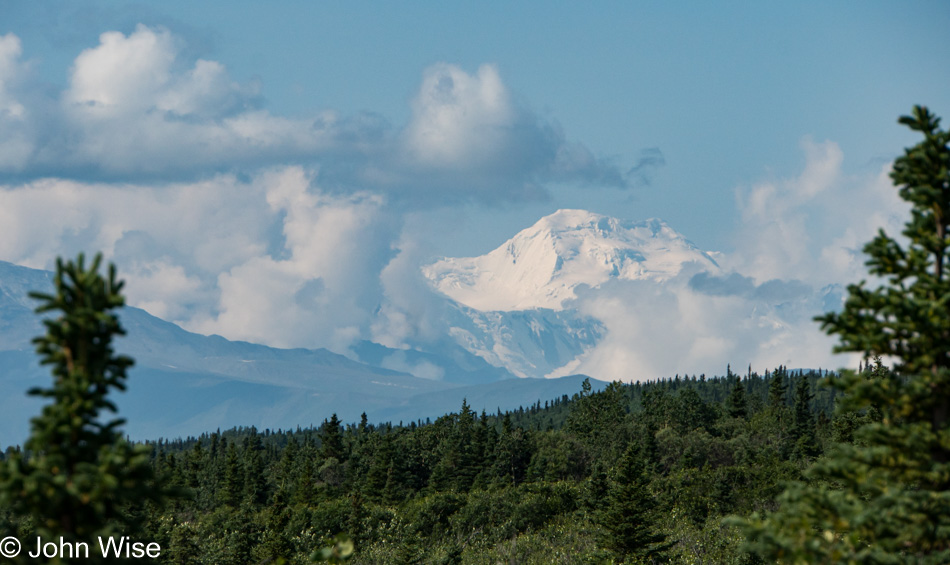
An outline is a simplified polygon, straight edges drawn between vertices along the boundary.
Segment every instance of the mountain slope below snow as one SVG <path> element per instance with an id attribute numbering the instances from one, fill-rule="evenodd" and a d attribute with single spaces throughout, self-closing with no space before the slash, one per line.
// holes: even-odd
<path id="1" fill-rule="evenodd" d="M 579 391 L 579 378 L 514 380 L 508 371 L 489 364 L 482 355 L 474 355 L 448 342 L 435 353 L 395 350 L 366 342 L 355 347 L 362 363 L 323 349 L 279 349 L 220 337 L 194 334 L 137 308 L 127 307 L 118 312 L 128 334 L 116 341 L 117 352 L 132 356 L 137 363 L 129 372 L 128 391 L 111 395 L 126 423 L 122 430 L 135 439 L 175 438 L 238 426 L 255 426 L 261 429 L 317 425 L 335 412 L 344 422 L 356 422 L 364 411 L 372 422 L 436 418 L 451 410 L 457 410 L 465 397 L 475 409 L 512 409 Z M 44 331 L 40 318 L 33 313 L 36 303 L 26 295 L 30 290 L 49 291 L 52 285 L 51 273 L 0 261 L 0 447 L 21 443 L 28 435 L 30 418 L 40 411 L 44 400 L 25 395 L 29 388 L 50 386 L 49 368 L 40 366 L 29 340 Z M 429 366 L 438 372 L 439 380 L 414 377 L 401 368 Z M 557 336 L 537 332 L 536 339 L 557 340 Z M 540 327 L 540 322 L 529 316 L 525 321 Z M 479 342 L 480 347 L 491 347 L 494 342 Z M 547 332 L 561 333 L 552 327 Z"/>
<path id="2" fill-rule="evenodd" d="M 408 399 L 416 395 L 455 388 L 460 385 L 415 377 L 407 373 L 360 363 L 324 349 L 281 349 L 192 333 L 136 308 L 124 307 L 118 313 L 128 335 L 116 339 L 116 351 L 131 356 L 136 362 L 129 375 L 128 393 L 115 395 L 122 416 L 129 418 L 125 431 L 137 439 L 198 433 L 238 425 L 284 426 L 318 424 L 334 412 L 356 420 L 362 411 L 377 416 L 394 406 L 413 405 Z M 29 341 L 44 331 L 40 319 L 33 311 L 37 303 L 26 296 L 30 290 L 49 292 L 52 286 L 51 273 L 0 261 L 0 445 L 24 440 L 31 416 L 39 412 L 40 400 L 25 396 L 28 388 L 50 386 L 49 368 L 41 367 Z M 419 416 L 433 415 L 420 405 Z"/>

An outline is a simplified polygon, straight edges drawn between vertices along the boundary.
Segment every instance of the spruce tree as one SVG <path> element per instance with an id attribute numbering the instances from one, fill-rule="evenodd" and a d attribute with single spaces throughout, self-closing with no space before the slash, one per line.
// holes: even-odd
<path id="1" fill-rule="evenodd" d="M 244 481 L 244 498 L 253 504 L 262 504 L 266 501 L 268 492 L 267 479 L 263 454 L 264 448 L 260 435 L 254 433 L 250 437 L 245 439 L 245 445 L 243 453 Z"/>
<path id="2" fill-rule="evenodd" d="M 903 199 L 911 204 L 911 216 L 899 241 L 882 230 L 865 248 L 870 273 L 884 282 L 874 289 L 864 282 L 851 286 L 843 311 L 818 318 L 826 332 L 841 337 L 836 351 L 861 353 L 868 359 L 881 355 L 896 361 L 891 374 L 871 378 L 866 374 L 848 373 L 831 381 L 844 392 L 842 409 L 879 412 L 880 418 L 870 418 L 854 432 L 854 444 L 841 444 L 807 471 L 810 482 L 794 484 L 781 496 L 781 508 L 774 514 L 745 523 L 753 547 L 764 557 L 791 562 L 888 563 L 950 563 L 950 329 L 950 278 L 947 273 L 950 209 L 950 132 L 939 130 L 939 119 L 919 105 L 910 116 L 901 117 L 899 122 L 925 137 L 895 161 L 891 176 Z"/>
<path id="3" fill-rule="evenodd" d="M 221 502 L 231 506 L 236 506 L 240 504 L 245 479 L 235 443 L 231 442 L 226 449 L 223 472 L 223 482 L 221 492 Z"/>
<path id="4" fill-rule="evenodd" d="M 598 515 L 598 521 L 605 530 L 601 541 L 612 554 L 623 562 L 642 563 L 666 562 L 666 552 L 674 544 L 667 542 L 667 536 L 656 527 L 657 518 L 654 510 L 656 503 L 648 489 L 648 480 L 642 450 L 638 444 L 629 445 L 613 472 L 608 485 L 605 509 Z"/>
<path id="5" fill-rule="evenodd" d="M 140 530 L 130 511 L 148 502 L 161 503 L 168 491 L 156 479 L 149 461 L 151 449 L 143 445 L 135 446 L 124 440 L 120 428 L 124 419 L 100 420 L 104 413 L 118 411 L 108 396 L 111 390 L 126 390 L 127 369 L 134 363 L 130 358 L 114 354 L 113 337 L 125 334 L 115 311 L 124 305 L 121 281 L 117 280 L 115 267 L 111 264 L 105 277 L 99 273 L 102 256 L 97 256 L 88 267 L 81 253 L 75 262 L 57 260 L 53 294 L 30 293 L 39 303 L 37 314 L 53 314 L 45 319 L 46 334 L 33 340 L 43 365 L 50 366 L 54 382 L 50 388 L 33 388 L 28 394 L 51 400 L 31 422 L 31 433 L 22 452 L 11 455 L 0 468 L 0 505 L 22 519 L 32 519 L 36 534 L 47 541 L 84 542 L 94 548 L 97 536 L 135 536 Z M 83 562 L 96 561 L 97 551 L 93 550 Z"/>
<path id="6" fill-rule="evenodd" d="M 787 382 L 787 377 L 785 368 L 781 366 L 773 372 L 769 385 L 768 400 L 769 407 L 774 411 L 778 412 L 786 406 Z"/>
<path id="7" fill-rule="evenodd" d="M 395 450 L 392 433 L 382 436 L 373 437 L 373 456 L 364 477 L 363 490 L 369 498 L 378 501 L 384 499 L 384 492 L 397 454 Z"/>
<path id="8" fill-rule="evenodd" d="M 798 456 L 804 458 L 811 458 L 817 455 L 819 451 L 816 434 L 816 425 L 811 409 L 811 402 L 814 396 L 807 376 L 801 375 L 796 382 L 795 387 L 794 421 L 793 420 L 792 436 L 795 441 L 795 451 Z"/>
<path id="9" fill-rule="evenodd" d="M 328 459 L 332 458 L 342 462 L 345 452 L 341 430 L 341 422 L 335 412 L 329 420 L 324 420 L 320 433 L 322 445 L 320 454 L 323 459 Z"/>
<path id="10" fill-rule="evenodd" d="M 740 376 L 733 374 L 727 368 L 727 378 L 734 377 L 734 383 L 731 391 L 726 400 L 726 407 L 729 417 L 736 418 L 746 418 L 748 414 L 748 405 L 746 397 L 745 383 L 743 383 Z"/>

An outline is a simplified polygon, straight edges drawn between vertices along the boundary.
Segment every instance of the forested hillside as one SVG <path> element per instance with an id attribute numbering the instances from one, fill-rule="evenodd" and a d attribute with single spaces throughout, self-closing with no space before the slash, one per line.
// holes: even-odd
<path id="1" fill-rule="evenodd" d="M 800 478 L 802 469 L 832 440 L 845 440 L 865 416 L 832 415 L 833 390 L 818 386 L 819 372 L 791 372 L 781 367 L 774 371 L 709 378 L 692 376 L 630 385 L 613 384 L 601 392 L 580 391 L 575 395 L 502 414 L 475 414 L 466 406 L 435 421 L 377 425 L 366 423 L 342 425 L 334 416 L 317 429 L 282 431 L 241 428 L 191 438 L 150 444 L 154 469 L 190 494 L 162 509 L 147 507 L 145 537 L 161 543 L 163 563 L 268 563 L 283 558 L 289 563 L 307 563 L 315 548 L 330 545 L 338 533 L 347 533 L 355 542 L 354 563 L 561 563 L 600 562 L 665 554 L 678 563 L 744 563 L 751 559 L 741 551 L 739 531 L 723 525 L 724 516 L 772 509 L 783 480 Z"/>

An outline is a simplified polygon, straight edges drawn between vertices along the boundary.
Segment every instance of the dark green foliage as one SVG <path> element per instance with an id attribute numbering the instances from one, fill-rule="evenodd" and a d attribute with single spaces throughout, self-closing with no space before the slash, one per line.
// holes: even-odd
<path id="1" fill-rule="evenodd" d="M 774 410 L 778 410 L 786 406 L 788 385 L 787 378 L 787 372 L 785 368 L 781 366 L 772 373 L 769 385 L 768 402 L 769 407 Z"/>
<path id="2" fill-rule="evenodd" d="M 455 490 L 464 492 L 470 489 L 485 462 L 484 457 L 485 446 L 479 440 L 479 433 L 474 414 L 464 399 L 459 414 L 446 417 L 442 422 L 449 430 L 445 441 L 441 459 L 432 472 L 431 483 L 437 490 Z"/>
<path id="3" fill-rule="evenodd" d="M 599 517 L 598 521 L 605 531 L 601 542 L 620 560 L 641 563 L 665 561 L 665 553 L 672 544 L 665 543 L 667 536 L 658 531 L 655 509 L 657 505 L 648 489 L 650 480 L 641 450 L 637 445 L 631 445 L 618 463 L 609 482 L 605 508 Z"/>
<path id="4" fill-rule="evenodd" d="M 341 423 L 335 412 L 331 417 L 329 421 L 325 420 L 321 429 L 321 439 L 322 443 L 321 452 L 321 456 L 325 459 L 333 458 L 339 461 L 344 458 L 344 447 L 340 433 Z"/>
<path id="5" fill-rule="evenodd" d="M 746 418 L 748 414 L 748 404 L 746 398 L 746 388 L 739 375 L 734 375 L 734 383 L 726 404 L 727 414 L 733 418 Z M 727 378 L 733 376 L 727 366 Z"/>
<path id="6" fill-rule="evenodd" d="M 950 280 L 946 271 L 949 242 L 947 229 L 950 213 L 950 132 L 939 130 L 939 119 L 920 106 L 899 121 L 925 137 L 895 161 L 891 176 L 903 199 L 912 204 L 911 216 L 903 232 L 904 240 L 899 241 L 881 231 L 865 248 L 870 273 L 885 282 L 873 290 L 864 283 L 849 286 L 849 295 L 842 312 L 819 317 L 824 330 L 841 338 L 837 351 L 860 352 L 867 358 L 885 356 L 896 360 L 892 373 L 875 364 L 875 371 L 851 373 L 830 380 L 834 387 L 844 392 L 834 430 L 837 438 L 855 442 L 838 444 L 807 471 L 808 483 L 795 483 L 782 495 L 780 511 L 745 524 L 757 550 L 767 558 L 801 562 L 892 563 L 950 563 L 950 345 Z"/>
<path id="7" fill-rule="evenodd" d="M 476 416 L 466 401 L 459 411 L 427 424 L 405 426 L 325 423 L 318 429 L 258 433 L 254 428 L 241 428 L 185 440 L 161 441 L 155 465 L 184 471 L 179 478 L 192 484 L 197 496 L 155 517 L 157 535 L 169 548 L 169 562 L 184 562 L 197 551 L 199 562 L 267 561 L 308 562 L 316 549 L 333 547 L 336 534 L 346 532 L 354 542 L 353 563 L 560 562 L 660 559 L 665 553 L 670 561 L 743 562 L 737 532 L 719 523 L 726 512 L 746 513 L 771 504 L 782 482 L 799 477 L 800 466 L 792 453 L 775 448 L 782 440 L 767 401 L 773 372 L 763 379 L 751 372 L 743 379 L 747 402 L 747 418 L 729 418 L 725 405 L 735 388 L 736 375 L 608 386 L 602 393 L 585 386 L 578 395 L 503 414 Z M 817 389 L 807 407 L 813 423 L 832 402 Z M 817 381 L 816 372 L 786 375 L 794 391 L 800 380 Z"/>
<path id="8" fill-rule="evenodd" d="M 506 414 L 498 440 L 493 453 L 493 464 L 490 472 L 495 481 L 506 484 L 517 485 L 524 481 L 532 455 L 532 444 L 530 434 L 520 427 L 516 428 L 512 426 L 510 417 Z"/>
<path id="9" fill-rule="evenodd" d="M 817 442 L 817 436 L 816 423 L 810 407 L 813 397 L 808 379 L 799 379 L 796 384 L 795 391 L 795 402 L 793 410 L 793 425 L 791 438 L 795 441 L 794 451 L 799 457 L 812 458 L 819 454 L 819 448 Z"/>
<path id="10" fill-rule="evenodd" d="M 126 372 L 133 360 L 114 354 L 113 338 L 124 333 L 114 311 L 125 304 L 113 265 L 104 278 L 99 272 L 101 257 L 97 256 L 88 267 L 81 254 L 75 262 L 57 261 L 53 294 L 32 294 L 40 303 L 36 313 L 52 315 L 43 321 L 48 333 L 34 340 L 42 364 L 52 367 L 53 387 L 32 389 L 29 394 L 51 400 L 31 423 L 31 433 L 23 452 L 12 453 L 0 467 L 0 505 L 14 518 L 29 521 L 34 527 L 30 533 L 51 540 L 92 543 L 99 536 L 141 534 L 140 511 L 147 502 L 154 508 L 164 500 L 166 491 L 153 472 L 151 447 L 126 443 L 120 431 L 122 419 L 100 420 L 104 413 L 117 411 L 108 396 L 111 390 L 125 390 Z M 91 551 L 89 560 L 94 560 L 99 552 Z"/>
<path id="11" fill-rule="evenodd" d="M 699 393 L 693 388 L 681 388 L 672 402 L 672 417 L 670 421 L 673 427 L 679 432 L 684 434 L 696 429 L 700 429 L 708 431 L 712 430 L 717 416 L 714 408 L 700 397 Z"/>
<path id="12" fill-rule="evenodd" d="M 263 447 L 261 438 L 254 430 L 251 436 L 245 439 L 243 453 L 243 467 L 244 475 L 243 496 L 249 503 L 260 504 L 266 502 L 267 489 L 263 456 Z"/>
<path id="13" fill-rule="evenodd" d="M 226 450 L 224 465 L 224 470 L 223 483 L 220 490 L 221 494 L 221 501 L 228 505 L 235 506 L 239 504 L 241 500 L 244 482 L 244 474 L 240 462 L 237 450 L 234 443 L 230 443 Z M 200 465 L 200 461 L 195 463 Z"/>
<path id="14" fill-rule="evenodd" d="M 585 379 L 581 393 L 575 396 L 567 418 L 566 429 L 580 439 L 586 445 L 589 457 L 593 459 L 612 456 L 616 449 L 621 438 L 622 424 L 627 416 L 625 408 L 625 395 L 620 383 L 611 383 L 602 392 L 592 393 L 589 381 Z M 584 461 L 585 467 L 590 462 Z"/>

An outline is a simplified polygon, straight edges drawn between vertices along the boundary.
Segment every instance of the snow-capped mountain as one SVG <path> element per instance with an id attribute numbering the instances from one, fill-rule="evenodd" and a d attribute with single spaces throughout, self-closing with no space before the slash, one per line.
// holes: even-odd
<path id="1" fill-rule="evenodd" d="M 840 307 L 843 289 L 835 284 L 820 289 L 799 278 L 761 280 L 721 268 L 711 253 L 703 251 L 661 220 L 625 221 L 581 210 L 561 210 L 543 218 L 496 249 L 480 257 L 442 259 L 421 268 L 431 287 L 455 306 L 446 317 L 447 333 L 468 351 L 518 376 L 545 377 L 582 373 L 606 380 L 635 380 L 667 377 L 681 370 L 705 371 L 733 360 L 765 366 L 827 358 L 831 345 L 828 337 L 816 331 L 813 317 Z"/>
<path id="2" fill-rule="evenodd" d="M 691 243 L 661 220 L 652 219 L 641 222 L 631 222 L 608 217 L 582 210 L 559 210 L 517 234 L 503 245 L 483 256 L 470 258 L 445 258 L 423 268 L 423 272 L 435 289 L 459 303 L 479 311 L 514 311 L 541 308 L 563 310 L 566 301 L 576 297 L 575 290 L 582 285 L 595 288 L 611 279 L 632 280 L 648 280 L 662 283 L 686 271 L 718 273 L 719 268 L 714 259 Z"/>
<path id="3" fill-rule="evenodd" d="M 715 260 L 661 220 L 653 219 L 640 222 L 625 221 L 582 210 L 559 210 L 517 234 L 498 248 L 480 257 L 442 259 L 422 268 L 433 289 L 453 303 L 446 316 L 447 333 L 466 350 L 520 377 L 542 377 L 568 373 L 581 357 L 594 348 L 607 332 L 600 320 L 577 311 L 573 302 L 582 286 L 596 290 L 609 281 L 646 281 L 663 284 L 675 278 L 683 281 L 700 272 L 715 276 L 721 271 Z"/>
<path id="4" fill-rule="evenodd" d="M 455 303 L 449 306 L 446 319 L 448 335 L 455 343 L 494 366 L 503 368 L 515 376 L 542 378 L 557 372 L 569 374 L 560 370 L 596 345 L 606 330 L 598 320 L 569 309 L 558 311 L 542 308 L 513 311 L 482 311 Z"/>

